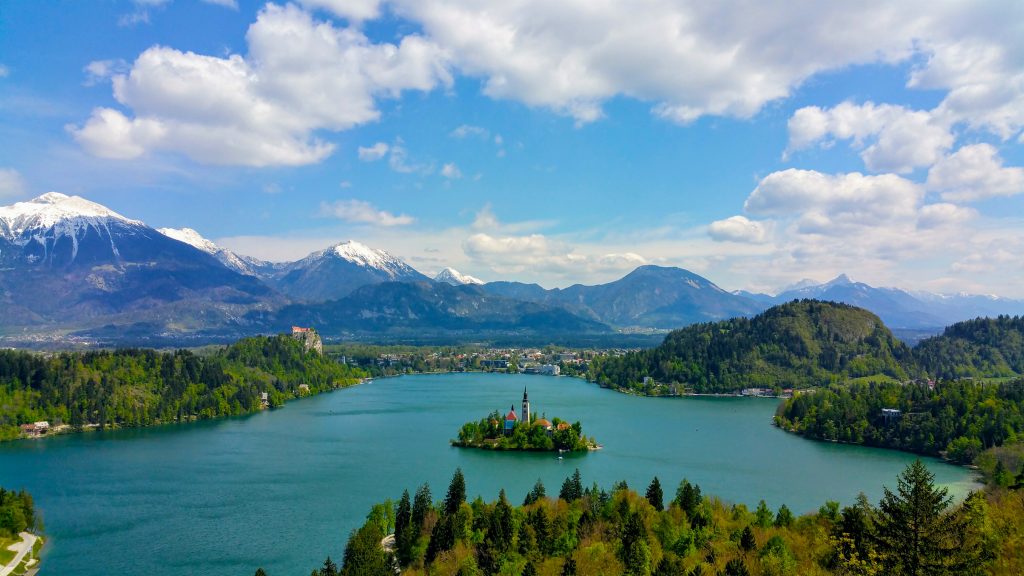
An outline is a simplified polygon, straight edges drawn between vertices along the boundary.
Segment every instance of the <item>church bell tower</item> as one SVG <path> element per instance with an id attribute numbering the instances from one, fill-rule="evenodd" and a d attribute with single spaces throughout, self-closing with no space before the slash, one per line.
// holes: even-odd
<path id="1" fill-rule="evenodd" d="M 524 385 L 524 392 L 522 402 L 522 415 L 521 422 L 528 424 L 530 423 L 530 404 L 528 399 L 527 390 Z"/>

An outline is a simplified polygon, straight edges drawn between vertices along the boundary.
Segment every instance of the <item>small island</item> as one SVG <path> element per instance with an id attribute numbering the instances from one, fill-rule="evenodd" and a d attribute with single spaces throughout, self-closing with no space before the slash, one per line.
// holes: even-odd
<path id="1" fill-rule="evenodd" d="M 453 446 L 495 450 L 518 451 L 550 451 L 569 452 L 595 450 L 601 448 L 593 439 L 583 436 L 582 425 L 578 421 L 572 424 L 556 417 L 549 421 L 544 414 L 538 419 L 536 413 L 531 413 L 527 390 L 524 388 L 521 415 L 517 415 L 514 405 L 504 417 L 496 410 L 478 422 L 468 422 L 461 427 L 457 440 L 452 440 Z"/>

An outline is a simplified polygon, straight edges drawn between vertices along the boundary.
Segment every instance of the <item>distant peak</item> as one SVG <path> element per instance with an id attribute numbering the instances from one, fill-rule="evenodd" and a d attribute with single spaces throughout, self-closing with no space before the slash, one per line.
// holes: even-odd
<path id="1" fill-rule="evenodd" d="M 843 273 L 838 276 L 826 284 L 830 286 L 841 285 L 846 285 L 855 283 L 844 273 Z"/>
<path id="2" fill-rule="evenodd" d="M 51 227 L 61 222 L 82 219 L 94 225 L 107 220 L 117 220 L 131 224 L 142 225 L 142 223 L 127 218 L 102 205 L 78 196 L 70 196 L 57 192 L 49 192 L 32 199 L 6 206 L 0 206 L 0 230 L 6 229 L 6 233 L 15 236 L 21 235 L 28 230 L 43 229 Z"/>
<path id="3" fill-rule="evenodd" d="M 485 283 L 483 281 L 467 274 L 464 274 L 450 267 L 446 267 L 433 278 L 437 282 L 443 282 L 455 285 L 466 285 L 468 284 L 481 285 Z"/>
<path id="4" fill-rule="evenodd" d="M 157 231 L 168 237 L 190 245 L 209 254 L 216 254 L 221 248 L 200 234 L 195 230 L 187 227 L 182 229 L 166 228 L 161 228 Z"/>

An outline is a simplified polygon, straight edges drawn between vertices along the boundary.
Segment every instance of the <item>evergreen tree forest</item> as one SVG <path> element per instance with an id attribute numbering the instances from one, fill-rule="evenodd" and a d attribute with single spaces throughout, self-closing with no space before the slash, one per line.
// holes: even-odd
<path id="1" fill-rule="evenodd" d="M 863 309 L 838 303 L 803 300 L 774 307 L 753 318 L 736 318 L 718 322 L 697 324 L 670 333 L 659 347 L 623 355 L 594 359 L 588 377 L 600 385 L 651 395 L 667 393 L 689 391 L 700 393 L 736 392 L 744 388 L 805 388 L 861 378 L 902 381 L 920 375 L 909 348 L 893 336 L 877 316 Z"/>
<path id="2" fill-rule="evenodd" d="M 32 496 L 26 490 L 14 491 L 0 487 L 0 542 L 13 538 L 19 533 L 28 530 L 37 530 L 42 526 L 37 516 Z"/>
<path id="3" fill-rule="evenodd" d="M 774 422 L 782 428 L 814 439 L 838 441 L 904 450 L 934 456 L 944 455 L 955 462 L 970 464 L 986 449 L 1024 439 L 1024 379 L 1001 383 L 983 383 L 969 380 L 943 381 L 933 384 L 859 383 L 800 393 L 780 405 Z M 884 414 L 882 409 L 899 410 L 898 414 Z"/>
<path id="4" fill-rule="evenodd" d="M 262 408 L 262 393 L 266 393 L 269 407 L 279 406 L 288 399 L 307 393 L 316 393 L 357 383 L 364 373 L 313 351 L 305 350 L 302 343 L 286 335 L 247 338 L 204 355 L 185 350 L 166 352 L 142 349 L 58 353 L 49 355 L 9 350 L 0 351 L 0 440 L 18 437 L 20 424 L 46 420 L 53 425 L 66 424 L 76 431 L 86 427 L 129 427 L 246 414 Z"/>
<path id="5" fill-rule="evenodd" d="M 420 486 L 412 500 L 407 490 L 393 507 L 393 525 L 381 522 L 379 512 L 372 512 L 363 526 L 351 533 L 340 566 L 328 558 L 312 575 L 376 576 L 400 572 L 405 575 L 551 575 L 736 576 L 889 575 L 893 576 L 1020 575 L 1024 559 L 1024 491 L 993 486 L 983 493 L 972 493 L 957 505 L 919 460 L 898 476 L 894 491 L 887 488 L 876 506 L 862 495 L 851 507 L 828 501 L 815 513 L 796 516 L 784 505 L 774 512 L 762 501 L 755 511 L 702 494 L 700 488 L 683 479 L 673 493 L 664 494 L 656 477 L 642 496 L 619 482 L 609 492 L 595 485 L 584 487 L 578 471 L 567 479 L 558 498 L 549 497 L 539 480 L 520 507 L 513 504 L 503 490 L 494 502 L 466 501 L 465 477 L 457 470 L 444 500 L 432 503 L 429 485 Z"/>

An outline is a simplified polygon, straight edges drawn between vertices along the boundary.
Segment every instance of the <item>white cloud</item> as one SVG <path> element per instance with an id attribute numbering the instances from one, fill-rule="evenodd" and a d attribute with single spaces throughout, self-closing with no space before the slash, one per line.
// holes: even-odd
<path id="1" fill-rule="evenodd" d="M 918 219 L 918 226 L 922 228 L 933 228 L 951 225 L 961 224 L 978 216 L 977 211 L 967 207 L 958 206 L 950 203 L 936 203 L 927 205 L 921 207 Z"/>
<path id="2" fill-rule="evenodd" d="M 541 0 L 483 4 L 470 0 L 427 1 L 395 0 L 390 3 L 399 14 L 419 23 L 430 37 L 446 49 L 463 73 L 484 78 L 484 93 L 498 99 L 512 99 L 567 114 L 583 124 L 603 117 L 602 102 L 620 96 L 654 102 L 653 114 L 682 124 L 708 114 L 747 118 L 758 112 L 767 102 L 786 97 L 807 78 L 820 72 L 862 63 L 903 61 L 914 53 L 917 39 L 929 36 L 937 20 L 969 10 L 937 10 L 924 3 L 815 4 L 778 6 L 733 2 L 683 3 L 672 0 L 650 0 L 640 3 L 554 3 Z"/>
<path id="3" fill-rule="evenodd" d="M 136 58 L 129 73 L 112 76 L 115 100 L 134 112 L 134 118 L 113 109 L 97 109 L 83 127 L 72 130 L 77 140 L 91 152 L 104 157 L 134 157 L 155 149 L 182 153 L 201 163 L 259 166 L 298 165 L 318 162 L 328 156 L 335 147 L 316 136 L 317 132 L 345 130 L 378 119 L 377 97 L 397 97 L 404 90 L 428 91 L 451 80 L 441 48 L 417 35 L 406 35 L 399 44 L 374 44 L 360 31 L 316 20 L 295 5 L 280 6 L 268 3 L 246 34 L 249 54 L 213 57 L 155 45 Z"/>
<path id="4" fill-rule="evenodd" d="M 765 242 L 767 235 L 767 230 L 763 223 L 751 220 L 741 215 L 737 215 L 725 219 L 712 222 L 707 229 L 711 238 L 716 241 L 725 241 L 755 243 Z"/>
<path id="5" fill-rule="evenodd" d="M 112 78 L 113 76 L 126 73 L 130 69 L 128 63 L 120 59 L 113 59 L 109 60 L 103 60 L 93 61 L 86 65 L 83 70 L 86 74 L 86 79 L 83 83 L 87 86 L 94 86 Z"/>
<path id="6" fill-rule="evenodd" d="M 378 142 L 369 147 L 358 147 L 358 156 L 361 161 L 368 162 L 380 160 L 386 155 L 389 149 L 388 143 Z"/>
<path id="7" fill-rule="evenodd" d="M 0 199 L 15 198 L 22 196 L 25 192 L 25 183 L 23 178 L 17 170 L 9 168 L 0 168 Z"/>
<path id="8" fill-rule="evenodd" d="M 887 174 L 874 176 L 851 173 L 834 176 L 806 170 L 790 169 L 770 174 L 761 181 L 745 202 L 745 209 L 753 214 L 783 216 L 799 214 L 799 229 L 803 232 L 823 234 L 837 234 L 849 232 L 851 228 L 870 227 L 913 218 L 924 195 L 923 189 L 918 184 L 895 175 Z"/>
<path id="9" fill-rule="evenodd" d="M 5 78 L 9 76 L 10 72 L 9 68 L 6 65 L 0 64 L 0 78 Z"/>
<path id="10" fill-rule="evenodd" d="M 476 137 L 486 139 L 489 137 L 489 130 L 483 127 L 465 124 L 463 124 L 455 128 L 450 134 L 451 137 L 462 139 L 469 137 Z"/>
<path id="11" fill-rule="evenodd" d="M 405 214 L 396 215 L 389 212 L 378 209 L 368 202 L 354 199 L 336 201 L 332 203 L 321 203 L 319 215 L 326 217 L 334 217 L 350 223 L 365 224 L 388 227 L 410 225 L 416 220 Z"/>
<path id="12" fill-rule="evenodd" d="M 446 178 L 451 179 L 458 179 L 462 178 L 462 173 L 458 167 L 453 163 L 447 163 L 442 166 L 441 175 Z"/>
<path id="13" fill-rule="evenodd" d="M 1016 167 L 1004 167 L 995 147 L 985 143 L 963 146 L 951 155 L 942 159 L 929 172 L 926 185 L 928 189 L 939 193 L 943 199 L 955 201 L 974 201 L 997 196 L 1010 196 L 1024 192 L 1024 168 Z"/>
<path id="14" fill-rule="evenodd" d="M 202 0 L 203 2 L 214 5 L 220 6 L 231 9 L 237 10 L 238 8 L 237 0 Z"/>
<path id="15" fill-rule="evenodd" d="M 311 9 L 321 9 L 340 17 L 354 21 L 371 20 L 377 18 L 380 14 L 382 0 L 298 0 L 301 4 Z"/>
<path id="16" fill-rule="evenodd" d="M 809 106 L 797 110 L 788 122 L 789 142 L 785 156 L 818 143 L 827 148 L 837 140 L 850 140 L 853 148 L 861 150 L 861 158 L 871 171 L 907 173 L 920 166 L 930 166 L 952 147 L 954 139 L 950 126 L 935 118 L 928 112 L 910 110 L 900 106 L 867 102 L 861 105 L 845 102 L 830 109 Z"/>
<path id="17" fill-rule="evenodd" d="M 388 159 L 388 164 L 391 169 L 396 172 L 406 174 L 417 173 L 423 175 L 431 174 L 434 170 L 434 165 L 430 162 L 413 162 L 409 160 L 409 155 L 402 140 L 398 139 L 390 148 Z"/>

